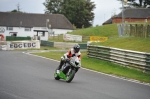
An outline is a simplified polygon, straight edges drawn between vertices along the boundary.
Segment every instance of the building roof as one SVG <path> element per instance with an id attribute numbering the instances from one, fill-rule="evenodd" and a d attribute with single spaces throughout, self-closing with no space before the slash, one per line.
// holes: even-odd
<path id="1" fill-rule="evenodd" d="M 27 13 L 11 12 L 0 12 L 0 26 L 4 26 L 17 27 L 21 27 L 19 26 L 24 27 L 46 27 L 46 20 L 49 19 L 48 25 L 49 23 L 51 26 L 51 28 L 60 29 L 68 29 L 73 30 L 73 27 L 69 20 L 63 15 L 61 14 L 43 14 Z"/>
<path id="2" fill-rule="evenodd" d="M 146 18 L 150 16 L 150 9 L 148 8 L 133 8 L 131 9 L 125 9 L 124 12 L 124 17 L 127 18 Z M 122 18 L 122 12 L 118 14 L 115 18 Z"/>
<path id="3" fill-rule="evenodd" d="M 112 24 L 112 18 L 109 19 L 102 24 L 103 25 L 108 24 Z"/>
<path id="4" fill-rule="evenodd" d="M 125 9 L 124 12 L 124 18 L 145 18 L 143 19 L 148 18 L 150 17 L 150 8 L 134 8 L 130 9 Z M 103 23 L 103 25 L 107 24 L 111 24 L 112 23 L 112 19 L 115 18 L 122 18 L 122 12 L 119 13 L 119 14 L 112 17 Z"/>

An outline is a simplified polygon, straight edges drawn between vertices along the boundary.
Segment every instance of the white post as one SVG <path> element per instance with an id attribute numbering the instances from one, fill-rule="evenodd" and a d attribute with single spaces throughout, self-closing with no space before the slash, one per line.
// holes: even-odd
<path id="1" fill-rule="evenodd" d="M 122 0 L 122 37 L 124 34 L 124 0 Z"/>
<path id="2" fill-rule="evenodd" d="M 51 24 L 49 24 L 49 28 L 50 28 L 48 31 L 48 35 L 49 37 L 52 32 L 50 31 L 52 31 L 51 28 Z"/>
<path id="3" fill-rule="evenodd" d="M 47 19 L 46 22 L 46 30 L 48 30 L 47 24 L 49 21 L 49 19 Z"/>

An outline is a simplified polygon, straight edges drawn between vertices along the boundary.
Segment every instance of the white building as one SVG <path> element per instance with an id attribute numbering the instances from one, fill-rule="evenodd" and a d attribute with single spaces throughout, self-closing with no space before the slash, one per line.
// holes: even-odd
<path id="1" fill-rule="evenodd" d="M 0 40 L 5 40 L 6 38 L 6 36 L 26 37 L 29 36 L 33 38 L 37 38 L 41 40 L 48 40 L 48 35 L 54 35 L 61 34 L 65 34 L 65 33 L 73 31 L 73 27 L 71 23 L 69 21 L 64 15 L 58 14 L 41 14 L 27 13 L 9 12 L 0 12 Z"/>

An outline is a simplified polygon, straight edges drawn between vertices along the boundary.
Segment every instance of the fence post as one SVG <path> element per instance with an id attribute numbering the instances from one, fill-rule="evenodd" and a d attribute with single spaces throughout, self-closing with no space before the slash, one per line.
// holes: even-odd
<path id="1" fill-rule="evenodd" d="M 146 37 L 150 37 L 150 25 L 147 25 Z"/>

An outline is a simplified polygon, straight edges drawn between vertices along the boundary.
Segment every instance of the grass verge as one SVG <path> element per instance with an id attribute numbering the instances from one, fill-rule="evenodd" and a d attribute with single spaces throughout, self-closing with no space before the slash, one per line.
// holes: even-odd
<path id="1" fill-rule="evenodd" d="M 136 69 L 131 69 L 126 67 L 120 66 L 119 65 L 104 61 L 100 60 L 87 57 L 86 52 L 82 52 L 82 67 L 86 68 L 100 72 L 106 73 L 108 74 L 117 75 L 117 76 L 129 78 L 141 81 L 142 82 L 150 83 L 150 74 L 147 74 L 140 71 L 134 70 Z M 42 53 L 31 53 L 33 54 L 49 58 L 57 60 L 60 60 L 60 57 L 65 53 L 63 52 L 44 52 Z"/>
<path id="2" fill-rule="evenodd" d="M 13 51 L 21 51 L 34 50 L 67 50 L 64 48 L 58 48 L 45 46 L 41 46 L 40 48 L 34 48 L 22 49 L 16 49 Z"/>
<path id="3" fill-rule="evenodd" d="M 150 43 L 150 38 L 145 38 L 131 37 L 119 37 L 121 38 L 117 37 L 113 37 L 115 38 L 109 38 L 108 41 L 104 42 L 92 43 L 94 45 L 111 47 L 124 49 L 129 50 L 137 51 L 150 53 L 150 45 L 149 47 Z"/>

